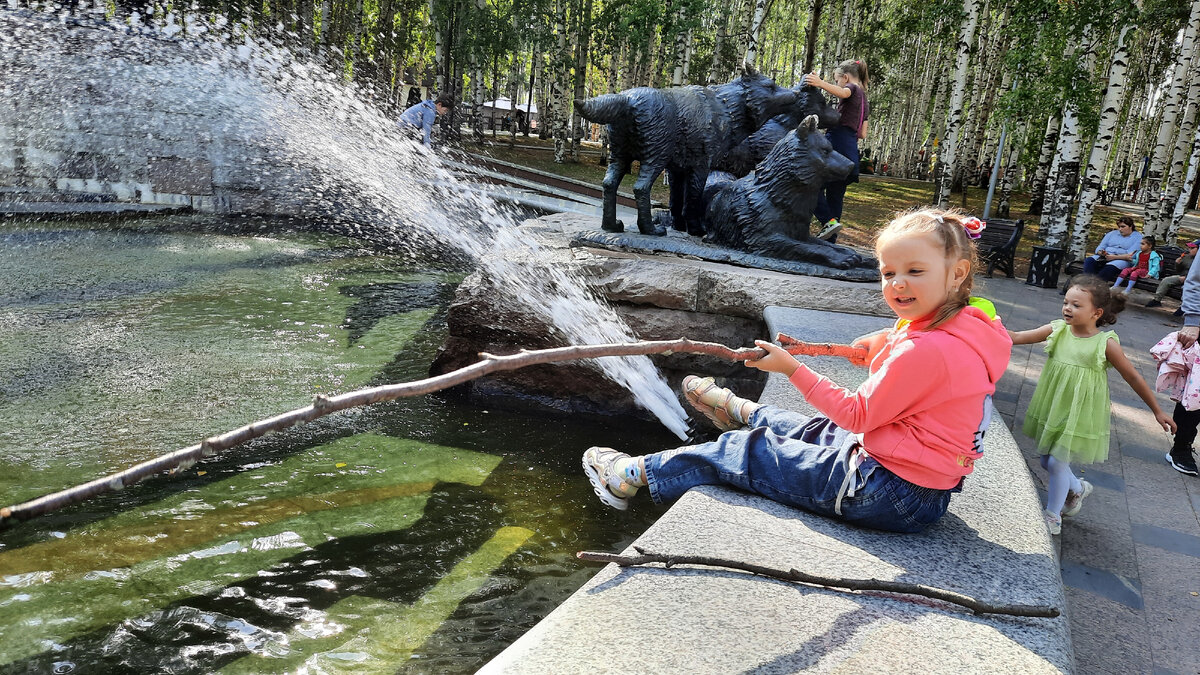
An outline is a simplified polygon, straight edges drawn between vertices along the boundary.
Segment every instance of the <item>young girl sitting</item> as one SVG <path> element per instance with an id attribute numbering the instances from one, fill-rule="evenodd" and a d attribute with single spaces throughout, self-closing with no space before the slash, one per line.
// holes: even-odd
<path id="1" fill-rule="evenodd" d="M 1124 293 L 1129 294 L 1138 279 L 1149 277 L 1155 279 L 1159 278 L 1162 255 L 1155 250 L 1155 237 L 1147 235 L 1142 238 L 1139 251 L 1133 255 L 1130 266 L 1120 271 L 1117 279 L 1111 290 L 1118 290 L 1124 281 L 1128 279 L 1128 285 Z"/>
<path id="2" fill-rule="evenodd" d="M 855 341 L 867 350 L 870 376 L 855 392 L 844 389 L 817 374 L 775 344 L 755 341 L 767 354 L 746 366 L 784 374 L 823 415 L 812 418 L 738 397 L 694 376 L 685 381 L 689 401 L 715 421 L 746 428 L 728 431 L 714 441 L 635 458 L 608 448 L 589 448 L 583 455 L 583 468 L 602 503 L 623 510 L 640 487 L 647 487 L 655 502 L 674 500 L 696 485 L 726 484 L 820 514 L 885 531 L 917 532 L 940 518 L 981 454 L 981 440 L 990 420 L 991 395 L 1008 362 L 1011 344 L 1003 325 L 969 303 L 976 255 L 963 223 L 973 220 L 955 212 L 923 210 L 899 216 L 880 234 L 877 243 L 884 299 L 899 318 L 892 330 Z"/>
<path id="3" fill-rule="evenodd" d="M 1115 331 L 1101 331 L 1100 327 L 1113 324 L 1125 305 L 1125 294 L 1115 293 L 1100 277 L 1084 274 L 1071 279 L 1063 303 L 1062 318 L 1036 329 L 1010 333 L 1014 344 L 1030 344 L 1045 341 L 1048 357 L 1022 425 L 1024 433 L 1037 441 L 1042 465 L 1050 474 L 1044 517 L 1051 534 L 1060 534 L 1062 516 L 1072 516 L 1079 512 L 1084 498 L 1093 490 L 1091 484 L 1076 477 L 1069 466 L 1069 462 L 1088 463 L 1106 460 L 1108 454 L 1111 408 L 1106 368 L 1113 366 L 1154 414 L 1157 422 L 1166 430 L 1174 432 L 1176 423 L 1160 408 L 1153 392 L 1123 352 Z"/>

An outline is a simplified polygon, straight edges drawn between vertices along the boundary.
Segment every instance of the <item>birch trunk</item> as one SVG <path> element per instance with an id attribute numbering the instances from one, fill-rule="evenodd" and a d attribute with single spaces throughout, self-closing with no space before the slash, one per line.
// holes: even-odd
<path id="1" fill-rule="evenodd" d="M 683 71 L 682 75 L 684 84 L 690 82 L 690 68 L 692 57 L 694 53 L 694 29 L 689 28 L 686 35 L 685 48 L 683 64 Z"/>
<path id="2" fill-rule="evenodd" d="M 1010 203 L 1012 191 L 1018 180 L 1020 169 L 1020 153 L 1022 145 L 1018 140 L 1025 137 L 1026 128 L 1022 128 L 1020 132 L 1014 134 L 1008 154 L 1002 178 L 1000 198 L 997 207 L 997 217 L 1006 219 L 1010 217 Z"/>
<path id="3" fill-rule="evenodd" d="M 971 90 L 968 99 L 971 103 L 965 119 L 957 153 L 961 158 L 958 162 L 951 191 L 962 190 L 963 206 L 966 206 L 967 185 L 974 183 L 978 168 L 978 154 L 986 129 L 986 102 L 990 85 L 991 74 L 998 65 L 992 57 L 992 46 L 999 41 L 991 38 L 991 23 L 985 4 L 978 27 L 975 53 L 977 57 L 973 61 L 972 68 L 973 74 L 967 83 Z"/>
<path id="4" fill-rule="evenodd" d="M 1055 155 L 1061 123 L 1060 115 L 1054 114 L 1049 117 L 1039 153 L 1038 161 L 1030 187 L 1031 195 L 1031 201 L 1028 215 L 1040 215 L 1044 204 L 1046 188 L 1049 182 L 1050 171 Z"/>
<path id="5" fill-rule="evenodd" d="M 1078 187 L 1082 146 L 1078 121 L 1078 111 L 1074 103 L 1068 100 L 1063 109 L 1063 119 L 1059 135 L 1056 155 L 1057 169 L 1054 173 L 1054 179 L 1045 192 L 1049 196 L 1046 211 L 1041 221 L 1041 230 L 1044 234 L 1046 246 L 1062 248 L 1067 244 L 1070 209 Z M 1094 41 L 1089 38 L 1091 31 L 1090 25 L 1084 31 L 1082 42 L 1087 48 L 1083 58 L 1083 72 L 1090 72 L 1094 64 Z M 1075 257 L 1081 257 L 1086 241 L 1086 231 L 1082 241 L 1071 238 L 1070 249 Z M 1071 44 L 1064 55 L 1066 59 L 1072 59 L 1077 45 Z"/>
<path id="6" fill-rule="evenodd" d="M 817 40 L 820 24 L 821 14 L 823 10 L 824 0 L 809 0 L 809 10 L 808 23 L 805 34 L 805 48 L 804 65 L 802 69 L 804 74 L 813 71 L 814 67 L 815 56 Z"/>
<path id="7" fill-rule="evenodd" d="M 949 89 L 952 85 L 949 73 L 939 68 L 936 72 L 938 76 L 937 91 L 936 96 L 931 103 L 934 107 L 934 116 L 930 129 L 930 133 L 923 147 L 924 155 L 919 157 L 921 164 L 919 178 L 936 180 L 940 174 L 941 166 L 940 150 L 945 134 L 945 123 L 949 106 L 948 101 Z M 936 164 L 933 159 L 934 154 L 938 154 Z"/>
<path id="8" fill-rule="evenodd" d="M 1003 67 L 1003 58 L 1007 48 L 1007 43 L 1004 39 L 1009 19 L 1009 10 L 1006 6 L 997 24 L 993 29 L 985 57 L 980 69 L 983 81 L 981 87 L 976 87 L 978 101 L 971 140 L 967 146 L 968 154 L 963 163 L 971 173 L 970 179 L 982 175 L 990 175 L 990 170 L 993 165 L 988 159 L 984 149 L 988 139 L 988 125 L 998 89 L 1007 90 L 1011 82 L 1010 75 Z M 982 186 L 986 187 L 986 179 Z"/>
<path id="9" fill-rule="evenodd" d="M 1119 124 L 1120 134 L 1114 146 L 1115 152 L 1110 164 L 1109 185 L 1115 199 L 1123 199 L 1130 179 L 1130 158 L 1136 156 L 1134 152 L 1139 130 L 1142 126 L 1140 122 L 1142 113 L 1145 109 L 1146 103 L 1143 99 L 1135 98 L 1135 89 L 1126 86 L 1126 100 L 1121 109 L 1125 111 L 1124 124 Z"/>
<path id="10" fill-rule="evenodd" d="M 508 96 L 512 105 L 511 120 L 509 126 L 509 148 L 515 146 L 518 129 L 518 107 L 520 96 L 520 85 L 524 80 L 524 62 L 520 58 L 520 46 L 519 43 L 510 56 L 510 62 L 514 65 L 508 81 Z M 515 35 L 518 26 L 515 14 L 512 27 Z"/>
<path id="11" fill-rule="evenodd" d="M 954 78 L 947 115 L 947 130 L 946 139 L 939 156 L 941 171 L 935 186 L 935 204 L 943 209 L 948 205 L 951 183 L 954 173 L 958 140 L 961 131 L 964 99 L 969 65 L 970 47 L 978 22 L 983 0 L 964 0 L 964 16 L 961 24 L 957 42 Z"/>
<path id="12" fill-rule="evenodd" d="M 674 64 L 671 83 L 674 87 L 682 86 L 684 79 L 685 61 L 687 57 L 687 31 L 680 31 L 676 33 L 674 45 Z M 675 19 L 674 23 L 678 25 L 682 23 L 682 8 L 678 8 L 675 14 Z"/>
<path id="13" fill-rule="evenodd" d="M 1168 155 L 1174 147 L 1171 143 L 1176 130 L 1178 115 L 1191 63 L 1191 59 L 1200 19 L 1200 0 L 1193 0 L 1188 22 L 1184 31 L 1179 57 L 1176 63 L 1170 87 L 1164 99 L 1163 111 L 1145 183 L 1144 229 L 1152 233 L 1164 229 L 1159 226 L 1163 195 L 1162 188 L 1162 178 Z"/>
<path id="14" fill-rule="evenodd" d="M 1173 241 L 1176 233 L 1172 227 L 1174 210 L 1181 191 L 1184 174 L 1185 162 L 1189 154 L 1193 131 L 1196 127 L 1198 98 L 1200 100 L 1200 41 L 1197 41 L 1193 54 L 1191 75 L 1186 97 L 1187 104 L 1179 123 L 1178 131 L 1171 157 L 1170 169 L 1166 176 L 1161 208 L 1156 223 L 1157 227 L 1153 232 L 1161 242 Z"/>
<path id="15" fill-rule="evenodd" d="M 478 142 L 483 142 L 483 135 L 482 110 L 485 99 L 485 84 L 483 66 L 484 60 L 479 53 L 483 48 L 483 42 L 480 27 L 486 25 L 487 17 L 487 9 L 486 0 L 475 0 L 471 32 L 475 34 L 475 38 L 472 42 L 470 58 L 472 87 L 472 107 L 470 123 L 474 140 Z"/>
<path id="16" fill-rule="evenodd" d="M 762 28 L 773 0 L 755 0 L 753 13 L 747 38 L 747 44 L 742 66 L 743 71 L 749 66 L 754 66 L 756 61 L 761 37 Z"/>
<path id="17" fill-rule="evenodd" d="M 332 7 L 331 0 L 322 0 L 321 7 L 321 19 L 319 32 L 317 38 L 317 44 L 323 47 L 327 46 L 330 36 L 330 27 L 332 19 Z M 432 18 L 432 9 L 434 0 L 430 0 L 430 13 Z"/>
<path id="18" fill-rule="evenodd" d="M 554 153 L 554 162 L 560 164 L 565 163 L 568 149 L 566 90 L 567 67 L 570 57 L 568 46 L 567 21 L 567 0 L 557 0 L 555 12 L 555 31 L 557 42 L 551 73 L 552 78 L 550 95 L 553 119 L 551 123 L 550 132 L 553 139 Z"/>
<path id="19" fill-rule="evenodd" d="M 445 18 L 435 11 L 440 3 L 436 0 L 429 0 L 429 15 L 434 28 L 435 87 L 438 94 L 443 94 L 447 93 L 446 89 L 448 72 L 447 55 L 444 26 Z M 329 0 L 323 0 L 323 6 L 328 6 Z M 324 32 L 324 21 L 322 27 Z"/>
<path id="20" fill-rule="evenodd" d="M 1200 163 L 1200 126 L 1197 126 L 1192 139 L 1192 150 L 1183 186 L 1175 202 L 1175 206 L 1171 218 L 1171 225 L 1169 231 L 1171 237 L 1170 241 L 1174 241 L 1177 235 L 1180 224 L 1185 213 L 1187 204 L 1194 188 Z"/>
<path id="21" fill-rule="evenodd" d="M 923 147 L 934 132 L 932 128 L 922 137 L 921 130 L 915 126 L 918 122 L 923 126 L 928 118 L 928 112 L 933 102 L 939 83 L 940 68 L 936 64 L 940 63 L 942 55 L 941 43 L 937 42 L 933 47 L 924 61 L 923 87 L 920 94 L 917 107 L 909 122 L 908 133 L 905 138 L 909 139 L 909 146 L 904 156 L 905 162 L 903 176 L 922 179 L 926 177 L 928 163 L 929 149 L 921 157 L 916 143 L 920 138 Z M 897 131 L 904 132 L 905 128 Z"/>
<path id="22" fill-rule="evenodd" d="M 723 63 L 723 54 L 727 37 L 727 26 L 730 19 L 729 15 L 723 15 L 718 20 L 716 34 L 714 40 L 714 44 L 713 59 L 707 77 L 707 84 L 712 85 L 719 83 L 724 78 Z"/>
<path id="23" fill-rule="evenodd" d="M 1134 31 L 1134 25 L 1125 25 L 1120 31 L 1112 57 L 1107 84 L 1102 96 L 1099 125 L 1090 151 L 1074 227 L 1072 233 L 1072 250 L 1081 239 L 1086 246 L 1086 237 L 1092 221 L 1096 202 L 1100 195 L 1106 165 L 1121 112 L 1120 105 L 1125 98 L 1129 53 L 1128 42 Z M 1079 252 L 1082 256 L 1082 247 Z"/>
<path id="24" fill-rule="evenodd" d="M 578 161 L 580 156 L 580 144 L 585 135 L 587 123 L 580 115 L 578 110 L 573 105 L 573 100 L 581 100 L 587 97 L 587 67 L 589 62 L 590 44 L 590 38 L 592 31 L 592 22 L 593 0 L 584 0 L 578 24 L 578 42 L 576 50 L 573 97 L 570 103 L 572 110 L 572 139 L 571 152 L 573 160 Z"/>

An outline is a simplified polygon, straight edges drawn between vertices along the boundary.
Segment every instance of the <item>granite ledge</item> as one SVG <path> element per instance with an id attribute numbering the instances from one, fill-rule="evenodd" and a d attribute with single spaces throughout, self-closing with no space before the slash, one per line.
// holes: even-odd
<path id="1" fill-rule="evenodd" d="M 981 672 L 1070 673 L 1075 668 L 1058 561 L 1041 519 L 1038 496 L 1015 441 L 997 417 L 985 439 L 985 455 L 941 522 L 917 535 L 890 534 L 852 527 L 731 489 L 706 487 L 691 490 L 634 543 L 654 552 L 711 555 L 835 576 L 892 579 L 937 586 L 995 602 L 1054 605 L 1065 612 L 1054 620 L 974 614 L 960 607 L 923 598 L 883 593 L 851 593 L 778 581 L 731 570 L 681 567 L 605 568 L 552 613 L 480 671 L 487 673 L 653 672 L 658 673 L 735 672 L 867 672 L 977 673 Z M 764 315 L 771 330 L 814 341 L 843 341 L 886 325 L 886 319 L 770 306 Z M 762 400 L 806 411 L 802 398 L 784 378 L 772 375 Z M 849 387 L 861 381 L 864 372 L 836 359 L 814 359 L 814 369 Z"/>

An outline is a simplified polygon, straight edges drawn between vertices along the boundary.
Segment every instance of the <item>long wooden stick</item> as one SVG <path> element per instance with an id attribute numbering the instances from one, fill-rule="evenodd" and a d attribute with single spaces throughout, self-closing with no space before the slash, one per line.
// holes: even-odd
<path id="1" fill-rule="evenodd" d="M 978 600 L 964 594 L 919 584 L 875 579 L 851 579 L 811 574 L 794 569 L 785 570 L 749 563 L 705 556 L 683 555 L 670 555 L 647 552 L 639 547 L 634 547 L 638 554 L 629 556 L 601 552 L 581 551 L 576 554 L 579 559 L 598 562 L 614 563 L 622 567 L 660 563 L 669 568 L 675 565 L 691 565 L 729 568 L 777 579 L 851 591 L 882 591 L 922 596 L 955 604 L 968 608 L 976 614 L 998 614 L 1044 618 L 1054 618 L 1060 615 L 1058 608 L 1041 605 L 999 604 Z"/>
<path id="2" fill-rule="evenodd" d="M 683 353 L 700 353 L 737 362 L 765 357 L 765 350 L 756 347 L 733 349 L 719 343 L 697 342 L 683 338 L 669 341 L 644 341 L 632 343 L 573 346 L 540 350 L 523 350 L 511 355 L 479 354 L 482 360 L 469 366 L 435 377 L 413 382 L 379 386 L 330 397 L 318 395 L 312 405 L 258 421 L 192 445 L 138 464 L 125 470 L 19 504 L 0 509 L 0 530 L 17 521 L 39 516 L 104 493 L 116 491 L 160 472 L 185 470 L 197 461 L 264 435 L 350 408 L 430 393 L 452 387 L 491 373 L 513 370 L 532 365 L 601 357 Z M 814 356 L 841 356 L 860 364 L 866 349 L 820 343 L 805 343 L 780 333 L 779 339 L 791 354 Z"/>

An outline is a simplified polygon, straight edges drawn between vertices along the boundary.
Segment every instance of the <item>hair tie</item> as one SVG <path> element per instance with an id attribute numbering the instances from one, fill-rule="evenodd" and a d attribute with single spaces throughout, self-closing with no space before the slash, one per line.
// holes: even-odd
<path id="1" fill-rule="evenodd" d="M 975 217 L 969 217 L 961 221 L 962 225 L 967 236 L 972 239 L 979 239 L 983 231 L 986 227 L 986 223 Z"/>

